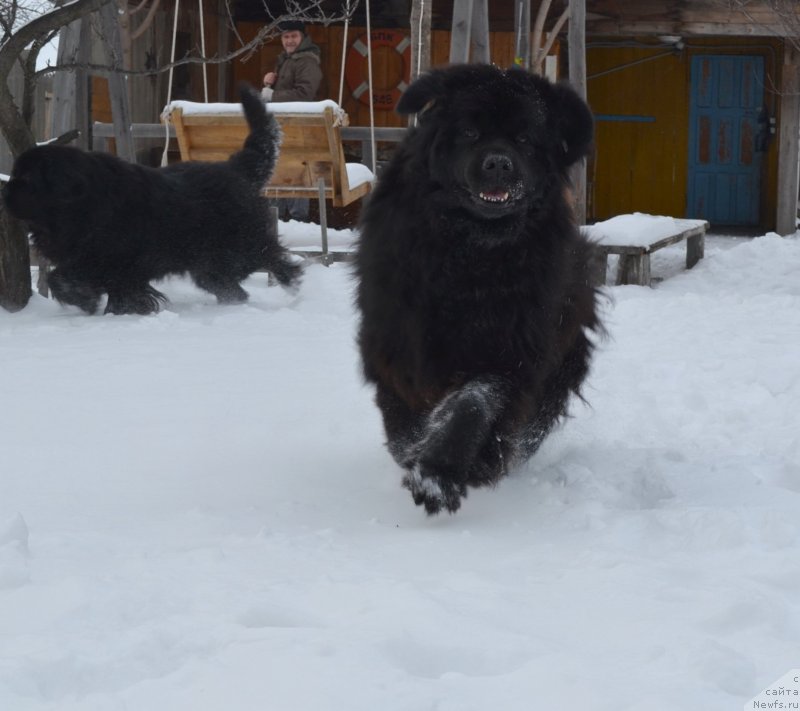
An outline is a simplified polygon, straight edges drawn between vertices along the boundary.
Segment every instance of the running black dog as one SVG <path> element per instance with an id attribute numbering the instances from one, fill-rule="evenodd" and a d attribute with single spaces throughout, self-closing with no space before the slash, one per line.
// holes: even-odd
<path id="1" fill-rule="evenodd" d="M 594 125 L 588 107 L 572 89 L 515 69 L 504 71 L 492 66 L 471 65 L 433 71 L 419 78 L 400 99 L 399 113 L 417 113 L 418 123 L 398 149 L 363 212 L 356 266 L 359 280 L 357 303 L 361 313 L 359 342 L 366 379 L 375 384 L 391 454 L 406 471 L 404 484 L 429 513 L 457 510 L 469 486 L 494 485 L 512 466 L 532 454 L 565 411 L 571 393 L 578 394 L 588 371 L 592 346 L 586 330 L 599 330 L 595 291 L 589 282 L 593 247 L 580 236 L 569 201 L 568 168 L 589 152 Z"/>
<path id="2" fill-rule="evenodd" d="M 54 297 L 63 303 L 76 305 L 88 313 L 96 312 L 103 294 L 109 295 L 105 312 L 119 314 L 145 314 L 157 311 L 165 297 L 149 283 L 170 274 L 188 273 L 199 287 L 215 295 L 220 303 L 241 303 L 249 297 L 239 283 L 257 269 L 268 269 L 284 287 L 295 287 L 301 273 L 272 230 L 267 201 L 261 192 L 273 172 L 277 158 L 281 131 L 256 92 L 242 86 L 241 101 L 251 131 L 242 149 L 226 162 L 187 162 L 159 169 L 133 165 L 108 154 L 61 146 L 39 146 L 18 157 L 3 195 L 10 214 L 29 223 L 35 247 L 56 266 L 48 278 Z"/>

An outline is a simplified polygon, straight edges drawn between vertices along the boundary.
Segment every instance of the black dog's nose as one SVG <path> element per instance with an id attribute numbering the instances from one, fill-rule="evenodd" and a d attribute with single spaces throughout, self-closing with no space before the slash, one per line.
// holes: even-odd
<path id="1" fill-rule="evenodd" d="M 491 178 L 500 178 L 507 177 L 507 174 L 513 171 L 513 164 L 511 160 L 508 156 L 498 153 L 491 153 L 485 156 L 482 165 L 482 171 Z"/>

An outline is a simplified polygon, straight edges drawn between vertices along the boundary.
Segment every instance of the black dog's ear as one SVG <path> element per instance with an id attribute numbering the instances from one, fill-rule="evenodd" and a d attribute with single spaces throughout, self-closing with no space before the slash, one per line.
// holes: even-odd
<path id="1" fill-rule="evenodd" d="M 420 114 L 421 119 L 423 113 L 432 107 L 437 97 L 441 97 L 444 88 L 440 74 L 436 72 L 430 72 L 420 76 L 408 87 L 399 100 L 396 110 L 399 114 L 404 115 L 415 113 Z"/>
<path id="2" fill-rule="evenodd" d="M 563 161 L 566 166 L 571 165 L 588 154 L 593 140 L 593 117 L 589 108 L 583 99 L 567 84 L 561 83 L 553 86 L 555 98 L 555 104 L 552 108 L 559 133 L 563 150 Z"/>

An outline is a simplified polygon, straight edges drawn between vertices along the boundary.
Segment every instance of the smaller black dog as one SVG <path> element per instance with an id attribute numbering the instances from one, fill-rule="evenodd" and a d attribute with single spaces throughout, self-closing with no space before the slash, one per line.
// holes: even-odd
<path id="1" fill-rule="evenodd" d="M 243 85 L 240 98 L 251 131 L 242 149 L 225 162 L 186 162 L 160 169 L 134 165 L 105 153 L 85 152 L 73 147 L 42 146 L 31 149 L 17 158 L 3 196 L 10 214 L 28 222 L 35 247 L 56 266 L 49 276 L 49 285 L 58 302 L 75 305 L 90 314 L 96 312 L 103 293 L 109 294 L 105 312 L 119 314 L 145 314 L 156 312 L 166 297 L 149 284 L 170 274 L 188 274 L 199 287 L 215 295 L 220 303 L 241 303 L 249 297 L 240 283 L 257 269 L 268 269 L 283 287 L 296 288 L 301 272 L 272 230 L 267 199 L 261 194 L 274 169 L 280 140 L 280 128 L 255 91 Z"/>

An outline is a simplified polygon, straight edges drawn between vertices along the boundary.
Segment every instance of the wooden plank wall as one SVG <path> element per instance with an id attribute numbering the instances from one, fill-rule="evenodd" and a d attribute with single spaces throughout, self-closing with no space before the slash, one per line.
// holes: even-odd
<path id="1" fill-rule="evenodd" d="M 320 97 L 338 100 L 344 30 L 342 26 L 319 27 L 310 25 L 308 32 L 311 38 L 321 48 L 324 77 Z M 261 46 L 259 52 L 246 62 L 234 61 L 232 69 L 233 75 L 232 88 L 243 80 L 260 86 L 263 75 L 273 67 L 276 59 L 282 50 L 278 37 Z M 398 84 L 403 67 L 402 60 L 397 52 L 386 46 L 373 47 L 373 86 L 375 91 L 390 90 Z M 514 55 L 514 32 L 490 32 L 490 44 L 492 61 L 502 67 L 512 66 Z M 349 116 L 351 125 L 369 125 L 369 105 L 354 98 L 345 81 L 343 105 Z M 449 59 L 450 35 L 449 31 L 433 31 L 432 36 L 432 66 L 446 65 Z M 375 126 L 403 126 L 407 121 L 392 110 L 380 109 L 375 111 Z M 260 23 L 239 23 L 236 28 L 245 42 L 253 38 L 261 27 Z M 365 27 L 350 27 L 348 34 L 348 47 L 352 46 L 356 39 L 366 35 Z M 367 80 L 366 62 L 356 63 L 363 81 Z M 401 35 L 410 35 L 409 31 L 395 29 L 389 31 Z M 351 67 L 355 57 L 351 51 L 348 56 Z M 373 34 L 387 31 L 379 28 L 373 28 Z M 349 76 L 354 77 L 359 72 L 348 72 Z M 235 101 L 232 93 L 227 100 Z"/>
<path id="2" fill-rule="evenodd" d="M 788 25 L 796 31 L 800 24 L 800 9 L 796 3 L 764 0 L 750 0 L 739 2 L 722 2 L 718 0 L 635 0 L 587 0 L 587 30 L 594 35 L 615 35 L 630 36 L 636 34 L 712 35 L 735 36 L 783 36 Z"/>
<path id="3" fill-rule="evenodd" d="M 274 67 L 275 61 L 282 48 L 277 37 L 262 45 L 249 59 L 236 59 L 226 65 L 208 65 L 210 101 L 238 101 L 236 86 L 241 81 L 247 81 L 260 88 L 263 75 Z M 313 41 L 321 48 L 324 77 L 320 97 L 338 99 L 344 32 L 342 24 L 327 27 L 310 25 L 307 30 Z M 132 106 L 134 122 L 157 122 L 159 113 L 166 99 L 166 73 L 154 77 L 137 77 L 131 80 L 133 88 Z M 155 53 L 158 66 L 164 66 L 169 60 L 171 41 L 172 11 L 158 13 L 155 25 L 143 38 L 134 44 L 134 62 L 137 68 L 144 68 L 148 52 Z M 378 91 L 395 87 L 408 72 L 399 53 L 386 46 L 375 46 L 373 50 L 373 87 Z M 490 32 L 491 62 L 503 67 L 511 66 L 514 57 L 515 37 L 513 31 Z M 188 93 L 180 93 L 181 79 L 176 78 L 173 98 L 186 98 L 196 101 L 204 101 L 202 68 L 194 63 L 181 71 L 188 80 L 185 85 Z M 99 76 L 92 79 L 94 121 L 111 122 L 107 81 Z M 343 104 L 350 117 L 351 125 L 369 125 L 369 104 L 353 97 L 346 81 Z M 431 66 L 442 66 L 448 63 L 450 47 L 450 32 L 436 29 L 432 34 Z M 204 0 L 207 54 L 215 54 L 218 44 L 218 19 L 215 13 L 216 0 Z M 194 45 L 200 34 L 197 7 L 187 6 L 179 14 L 178 31 Z M 392 110 L 375 109 L 376 126 L 403 126 L 407 122 Z M 237 31 L 245 43 L 252 40 L 263 25 L 257 22 L 238 22 Z M 348 48 L 360 37 L 365 36 L 366 27 L 351 27 L 348 32 Z M 219 97 L 217 89 L 219 71 L 228 72 L 227 94 Z M 362 81 L 367 79 L 365 62 L 352 62 L 357 57 L 351 51 L 348 55 L 350 65 L 355 64 Z M 409 30 L 395 28 L 388 31 L 400 35 L 410 36 Z M 373 26 L 373 34 L 387 31 Z M 351 78 L 359 74 L 355 71 L 350 73 Z"/>
<path id="4" fill-rule="evenodd" d="M 595 154 L 588 171 L 588 217 L 596 219 L 605 219 L 617 214 L 639 211 L 655 214 L 680 216 L 684 215 L 688 145 L 688 99 L 686 84 L 688 75 L 682 59 L 676 56 L 664 57 L 607 74 L 602 73 L 658 54 L 664 51 L 635 48 L 589 48 L 587 49 L 588 101 L 595 115 L 613 117 L 596 121 Z"/>
<path id="5" fill-rule="evenodd" d="M 770 87 L 779 86 L 780 43 L 765 38 L 760 40 L 699 38 L 687 41 L 687 48 L 682 52 L 635 64 L 639 61 L 665 52 L 664 48 L 588 46 L 587 50 L 588 100 L 595 115 L 614 117 L 618 120 L 598 120 L 596 126 L 595 155 L 589 166 L 588 217 L 598 220 L 636 211 L 683 217 L 686 210 L 687 178 L 688 169 L 690 58 L 694 53 L 755 54 L 764 56 L 767 76 L 765 97 L 772 116 L 776 116 L 779 102 Z M 773 139 L 764 161 L 761 213 L 764 228 L 773 228 L 777 179 L 777 141 Z M 627 68 L 605 74 L 610 69 L 623 66 Z"/>

